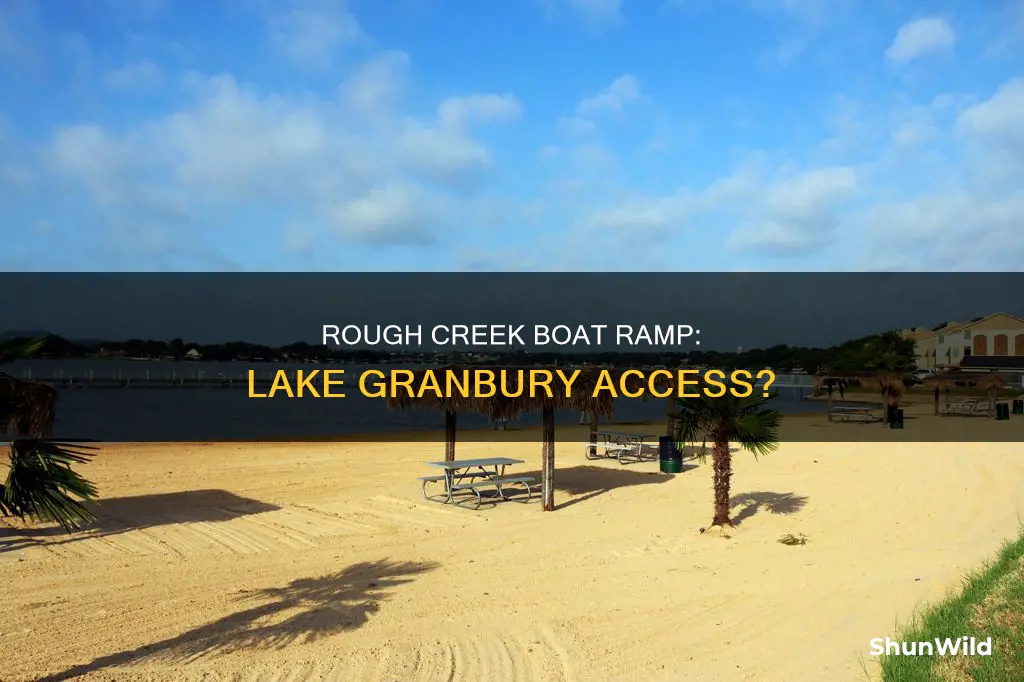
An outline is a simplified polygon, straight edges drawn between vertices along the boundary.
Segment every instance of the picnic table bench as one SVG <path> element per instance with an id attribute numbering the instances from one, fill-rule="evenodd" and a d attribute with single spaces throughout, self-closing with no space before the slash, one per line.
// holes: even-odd
<path id="1" fill-rule="evenodd" d="M 880 416 L 874 414 L 874 411 L 879 409 L 883 406 L 877 405 L 865 405 L 861 406 L 837 406 L 832 408 L 832 416 L 840 421 L 860 421 L 867 422 L 881 420 Z"/>
<path id="2" fill-rule="evenodd" d="M 951 416 L 952 415 L 971 416 L 984 414 L 988 415 L 988 406 L 980 404 L 978 399 L 967 399 L 957 402 L 950 402 L 946 403 L 941 411 L 943 415 Z"/>
<path id="3" fill-rule="evenodd" d="M 485 496 L 503 500 L 510 499 L 506 494 L 508 486 L 521 486 L 525 488 L 527 498 L 522 502 L 530 502 L 534 493 L 534 477 L 525 475 L 505 476 L 505 469 L 508 465 L 523 463 L 523 460 L 500 457 L 490 458 L 428 462 L 428 465 L 443 469 L 443 474 L 418 477 L 422 484 L 422 492 L 425 499 L 451 504 L 462 504 L 455 501 L 455 494 L 460 491 L 467 491 L 474 495 L 478 509 L 483 503 Z M 428 483 L 443 483 L 444 487 L 443 499 L 439 500 L 427 494 Z"/>
<path id="4" fill-rule="evenodd" d="M 588 443 L 585 450 L 587 458 L 592 460 L 610 458 L 614 458 L 621 464 L 625 464 L 631 461 L 639 462 L 644 460 L 644 441 L 653 438 L 657 438 L 657 434 L 642 434 L 612 431 L 598 431 L 596 436 L 602 440 L 596 443 Z M 593 448 L 594 453 L 590 454 Z"/>

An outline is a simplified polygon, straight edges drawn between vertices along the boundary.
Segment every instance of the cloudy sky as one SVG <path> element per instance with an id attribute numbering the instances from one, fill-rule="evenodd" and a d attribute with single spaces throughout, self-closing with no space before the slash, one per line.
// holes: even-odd
<path id="1" fill-rule="evenodd" d="M 1023 269 L 1024 242 L 1024 0 L 203 0 L 3 0 L 0 4 L 0 268 L 7 270 L 920 270 Z"/>

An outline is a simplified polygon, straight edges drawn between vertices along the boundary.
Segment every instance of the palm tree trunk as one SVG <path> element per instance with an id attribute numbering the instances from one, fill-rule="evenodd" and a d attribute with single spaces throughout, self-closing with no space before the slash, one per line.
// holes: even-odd
<path id="1" fill-rule="evenodd" d="M 598 428 L 598 416 L 596 410 L 591 410 L 589 413 L 589 439 L 588 456 L 592 458 L 596 457 L 597 432 Z"/>
<path id="2" fill-rule="evenodd" d="M 731 454 L 728 439 L 719 436 L 713 437 L 714 443 L 712 452 L 713 472 L 713 484 L 715 500 L 715 512 L 711 526 L 733 526 L 730 517 L 730 482 L 732 473 L 731 466 Z"/>
<path id="3" fill-rule="evenodd" d="M 453 410 L 449 409 L 445 413 L 445 434 L 446 438 L 445 447 L 445 461 L 455 461 L 457 413 Z"/>
<path id="4" fill-rule="evenodd" d="M 542 511 L 554 511 L 554 497 L 553 478 L 554 474 L 555 422 L 554 408 L 546 404 L 543 409 L 543 435 L 542 458 Z"/>

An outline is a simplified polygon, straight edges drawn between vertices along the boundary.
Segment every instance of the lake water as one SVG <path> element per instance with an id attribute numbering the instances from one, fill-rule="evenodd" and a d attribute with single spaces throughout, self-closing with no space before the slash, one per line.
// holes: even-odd
<path id="1" fill-rule="evenodd" d="M 129 388 L 125 389 L 75 388 L 61 391 L 54 431 L 54 438 L 87 438 L 105 441 L 196 441 L 324 438 L 357 434 L 392 434 L 400 432 L 436 430 L 439 438 L 443 438 L 443 415 L 430 409 L 390 411 L 383 400 L 366 398 L 346 382 L 347 398 L 330 400 L 310 398 L 258 400 L 248 398 L 247 370 L 255 369 L 257 377 L 270 377 L 281 365 L 261 363 L 204 363 L 132 361 L 100 361 L 91 359 L 18 362 L 5 368 L 11 375 L 20 378 L 83 377 L 130 378 L 167 378 L 225 377 L 239 380 L 231 388 Z M 664 400 L 619 399 L 616 406 L 616 422 L 662 421 L 668 405 Z M 821 404 L 799 399 L 809 391 L 782 385 L 772 385 L 779 393 L 772 406 L 786 414 L 821 411 Z M 356 376 L 370 366 L 291 364 L 288 369 L 346 369 L 346 376 Z M 459 414 L 459 429 L 487 429 L 488 421 L 478 414 Z M 540 413 L 531 413 L 509 422 L 508 428 L 540 426 Z M 556 415 L 558 424 L 579 424 L 580 414 L 563 410 Z"/>

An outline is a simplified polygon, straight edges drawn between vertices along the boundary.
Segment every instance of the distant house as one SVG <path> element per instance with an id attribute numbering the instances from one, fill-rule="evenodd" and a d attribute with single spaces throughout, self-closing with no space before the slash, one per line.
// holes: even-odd
<path id="1" fill-rule="evenodd" d="M 945 326 L 935 331 L 934 346 L 927 339 L 920 339 L 919 348 L 926 354 L 931 348 L 931 358 L 935 363 L 930 368 L 949 366 L 960 366 L 965 357 L 1024 357 L 1024 319 L 1004 313 L 996 313 L 967 322 Z"/>
<path id="2" fill-rule="evenodd" d="M 202 356 L 200 352 L 194 348 L 189 350 L 185 354 L 185 358 L 191 360 L 199 360 Z"/>
<path id="3" fill-rule="evenodd" d="M 915 352 L 917 368 L 920 370 L 932 370 L 936 368 L 935 355 L 937 336 L 937 331 L 925 328 L 912 328 L 901 332 L 904 337 L 914 341 L 915 345 Z"/>

